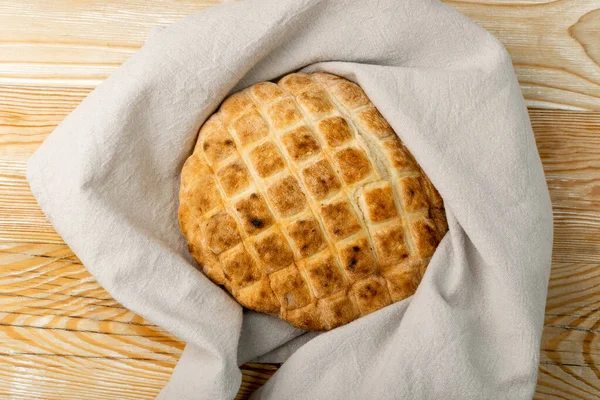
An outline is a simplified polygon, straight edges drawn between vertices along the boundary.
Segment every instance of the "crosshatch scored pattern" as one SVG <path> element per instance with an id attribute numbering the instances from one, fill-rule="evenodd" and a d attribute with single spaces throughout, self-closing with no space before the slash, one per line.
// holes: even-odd
<path id="1" fill-rule="evenodd" d="M 207 275 L 215 282 L 222 285 L 243 305 L 251 309 L 277 315 L 299 328 L 326 331 L 414 294 L 430 258 L 447 229 L 442 200 L 434 187 L 387 122 L 358 85 L 337 76 L 323 73 L 307 74 L 295 73 L 282 78 L 278 83 L 262 82 L 229 97 L 201 128 L 195 150 L 183 167 L 179 219 L 192 254 Z"/>

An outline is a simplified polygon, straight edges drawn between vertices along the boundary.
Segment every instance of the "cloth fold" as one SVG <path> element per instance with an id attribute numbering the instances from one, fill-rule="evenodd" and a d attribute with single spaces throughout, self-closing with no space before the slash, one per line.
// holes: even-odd
<path id="1" fill-rule="evenodd" d="M 250 0 L 213 7 L 187 17 L 170 26 L 154 30 L 143 48 L 106 80 L 63 121 L 29 160 L 27 174 L 32 190 L 47 218 L 103 287 L 122 304 L 187 342 L 183 355 L 158 399 L 234 399 L 242 380 L 238 365 L 254 359 L 287 362 L 252 398 L 259 399 L 473 399 L 531 399 L 535 388 L 552 242 L 552 216 L 548 192 L 527 113 L 508 54 L 494 37 L 449 7 L 432 0 L 386 0 L 359 2 L 348 0 Z M 276 318 L 246 311 L 195 268 L 177 222 L 179 174 L 194 145 L 198 129 L 229 93 L 263 80 L 272 80 L 295 70 L 332 72 L 360 84 L 422 166 L 444 199 L 450 229 L 433 257 L 416 295 L 325 334 L 305 333 Z"/>

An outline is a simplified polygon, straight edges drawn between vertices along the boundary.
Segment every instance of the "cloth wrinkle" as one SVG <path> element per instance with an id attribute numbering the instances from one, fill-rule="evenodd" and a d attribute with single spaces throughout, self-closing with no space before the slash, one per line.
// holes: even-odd
<path id="1" fill-rule="evenodd" d="M 27 176 L 32 192 L 51 223 L 95 278 L 121 304 L 188 343 L 170 379 L 157 400 L 227 400 L 236 397 L 241 380 L 239 363 L 264 359 L 285 363 L 251 398 L 258 400 L 359 399 L 368 397 L 385 399 L 528 399 L 534 394 L 552 247 L 552 212 L 548 190 L 528 115 L 508 52 L 495 37 L 450 7 L 435 0 L 380 0 L 371 3 L 348 0 L 247 0 L 220 5 L 192 14 L 169 26 L 153 29 L 144 46 L 100 85 L 57 127 L 28 161 Z M 228 93 L 299 70 L 303 72 L 324 71 L 345 77 L 360 85 L 420 164 L 444 200 L 450 229 L 434 254 L 415 295 L 324 334 L 305 333 L 272 316 L 246 311 L 197 269 L 178 226 L 178 202 L 181 167 L 194 147 L 200 126 L 213 113 Z"/>

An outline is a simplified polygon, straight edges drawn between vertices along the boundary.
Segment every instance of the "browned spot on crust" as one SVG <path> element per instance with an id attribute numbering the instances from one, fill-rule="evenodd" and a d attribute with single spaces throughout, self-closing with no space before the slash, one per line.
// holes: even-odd
<path id="1" fill-rule="evenodd" d="M 323 136 L 330 147 L 336 147 L 341 145 L 352 138 L 352 135 L 350 127 L 347 121 L 342 117 L 336 116 L 334 117 L 326 118 L 318 122 L 318 130 Z"/>
<path id="2" fill-rule="evenodd" d="M 367 238 L 359 238 L 354 240 L 350 243 L 343 246 L 340 250 L 340 258 L 342 263 L 342 267 L 346 270 L 349 276 L 353 280 L 358 279 L 363 276 L 376 272 L 379 267 L 371 252 Z"/>
<path id="3" fill-rule="evenodd" d="M 347 148 L 335 153 L 334 158 L 337 168 L 342 178 L 346 184 L 351 184 L 360 181 L 369 175 L 371 171 L 371 165 L 365 154 L 361 150 L 354 148 Z"/>
<path id="4" fill-rule="evenodd" d="M 335 172 L 327 160 L 321 160 L 307 167 L 301 172 L 306 186 L 311 195 L 317 199 L 322 199 L 339 190 L 341 186 L 339 179 L 335 176 Z"/>
<path id="5" fill-rule="evenodd" d="M 268 274 L 288 266 L 292 263 L 293 259 L 292 253 L 283 235 L 278 231 L 273 231 L 262 237 L 255 242 L 254 246 L 261 261 L 264 272 Z"/>
<path id="6" fill-rule="evenodd" d="M 237 230 L 237 225 L 232 217 L 223 211 L 214 215 L 204 222 L 203 227 L 203 232 L 207 246 L 213 253 L 218 254 L 232 247 L 240 242 L 241 240 Z"/>
<path id="7" fill-rule="evenodd" d="M 295 178 L 291 176 L 288 176 L 277 181 L 270 186 L 268 190 L 268 195 L 278 212 L 283 217 L 288 217 L 297 214 L 305 208 L 306 204 L 306 199 L 298 183 Z"/>
<path id="8" fill-rule="evenodd" d="M 316 154 L 320 151 L 320 146 L 318 142 L 311 132 L 306 127 L 302 126 L 286 134 L 282 137 L 282 141 L 286 148 L 290 156 L 295 162 L 309 157 Z"/>
<path id="9" fill-rule="evenodd" d="M 364 190 L 363 193 L 363 199 L 366 206 L 368 218 L 373 222 L 380 222 L 394 217 L 398 215 L 391 186 L 387 184 L 383 186 Z"/>
<path id="10" fill-rule="evenodd" d="M 252 193 L 251 195 L 238 201 L 235 205 L 236 210 L 240 215 L 244 228 L 249 234 L 255 234 L 267 228 L 273 224 L 273 218 L 264 199 L 260 194 Z"/>
<path id="11" fill-rule="evenodd" d="M 345 282 L 334 257 L 328 254 L 327 256 L 319 258 L 305 264 L 304 268 L 313 291 L 318 298 L 323 298 L 331 295 L 345 288 Z"/>
<path id="12" fill-rule="evenodd" d="M 288 233 L 301 257 L 308 257 L 322 249 L 325 245 L 324 239 L 318 222 L 312 217 L 308 218 L 303 218 L 295 221 L 287 227 Z"/>
<path id="13" fill-rule="evenodd" d="M 329 234 L 333 240 L 339 240 L 349 236 L 359 230 L 360 226 L 356 217 L 351 208 L 350 204 L 347 201 L 343 200 L 321 206 L 321 214 L 323 218 L 324 224 Z"/>
<path id="14" fill-rule="evenodd" d="M 428 203 L 421 185 L 421 180 L 417 177 L 410 176 L 401 178 L 398 181 L 398 186 L 404 209 L 407 212 L 415 212 L 429 207 Z"/>
<path id="15" fill-rule="evenodd" d="M 267 116 L 271 123 L 274 128 L 279 129 L 287 127 L 296 123 L 300 121 L 302 117 L 300 113 L 297 109 L 293 100 L 289 99 L 284 99 L 275 104 L 269 108 L 267 112 Z"/>
<path id="16" fill-rule="evenodd" d="M 234 131 L 243 147 L 244 147 L 268 135 L 269 129 L 265 120 L 255 111 L 254 111 L 242 116 L 231 124 L 231 129 Z"/>
<path id="17" fill-rule="evenodd" d="M 363 315 L 373 312 L 384 307 L 392 302 L 386 286 L 387 286 L 385 280 L 381 278 L 370 277 L 356 283 L 353 288 L 357 298 L 357 303 L 360 310 Z"/>
<path id="18" fill-rule="evenodd" d="M 280 152 L 273 142 L 267 142 L 254 148 L 249 154 L 250 160 L 256 171 L 263 179 L 283 169 L 285 164 Z"/>
<path id="19" fill-rule="evenodd" d="M 245 165 L 240 159 L 220 169 L 217 173 L 217 175 L 225 192 L 229 197 L 242 191 L 250 185 L 251 177 Z"/>

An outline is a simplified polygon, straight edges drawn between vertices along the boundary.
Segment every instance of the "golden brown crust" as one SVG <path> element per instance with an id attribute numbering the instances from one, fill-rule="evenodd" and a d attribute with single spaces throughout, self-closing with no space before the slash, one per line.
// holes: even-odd
<path id="1" fill-rule="evenodd" d="M 322 90 L 310 90 L 300 93 L 297 97 L 297 101 L 309 115 L 317 115 L 324 114 L 332 112 L 334 108 L 333 104 L 329 100 L 326 92 Z"/>
<path id="2" fill-rule="evenodd" d="M 300 329 L 311 330 L 326 330 L 327 328 L 321 316 L 321 312 L 316 302 L 313 302 L 304 307 L 292 310 L 286 310 L 283 314 L 283 318 L 288 321 L 296 327 Z"/>
<path id="3" fill-rule="evenodd" d="M 317 199 L 322 199 L 327 197 L 336 192 L 340 189 L 341 185 L 339 180 L 336 176 L 334 171 L 330 164 L 327 160 L 323 159 L 305 168 L 302 172 L 303 179 L 309 193 Z"/>
<path id="4" fill-rule="evenodd" d="M 448 225 L 444 208 L 429 208 L 429 217 L 433 220 L 438 232 L 438 237 L 440 241 L 448 230 Z"/>
<path id="5" fill-rule="evenodd" d="M 410 223 L 410 231 L 417 256 L 421 258 L 427 258 L 432 255 L 440 240 L 438 232 L 432 220 L 428 219 L 418 219 Z"/>
<path id="6" fill-rule="evenodd" d="M 270 141 L 255 147 L 249 154 L 250 161 L 254 166 L 257 173 L 260 177 L 265 178 L 277 173 L 285 167 L 285 162 L 278 148 L 274 143 Z"/>
<path id="7" fill-rule="evenodd" d="M 277 129 L 284 128 L 299 122 L 302 120 L 302 116 L 296 107 L 293 100 L 289 99 L 285 99 L 273 105 L 268 109 L 266 113 L 269 120 L 272 126 Z"/>
<path id="8" fill-rule="evenodd" d="M 347 80 L 336 75 L 331 74 L 323 72 L 317 72 L 310 75 L 315 81 L 319 83 L 324 87 L 328 88 L 332 85 L 337 83 L 348 82 Z"/>
<path id="9" fill-rule="evenodd" d="M 198 262 L 198 266 L 211 280 L 223 286 L 244 306 L 254 310 L 277 315 L 301 329 L 322 330 L 332 329 L 412 295 L 419 284 L 431 255 L 448 229 L 442 198 L 387 122 L 358 85 L 331 74 L 321 73 L 310 74 L 294 73 L 283 78 L 277 83 L 263 82 L 230 96 L 202 126 L 194 152 L 185 163 L 181 175 L 179 221 L 191 254 Z"/>
<path id="10" fill-rule="evenodd" d="M 313 155 L 319 152 L 320 146 L 317 140 L 311 132 L 311 131 L 304 126 L 302 126 L 283 135 L 282 141 L 292 159 L 297 162 Z"/>
<path id="11" fill-rule="evenodd" d="M 238 213 L 243 226 L 248 234 L 256 234 L 270 227 L 274 222 L 273 217 L 262 195 L 257 193 L 253 193 L 246 197 L 241 199 L 235 203 L 235 208 Z"/>
<path id="12" fill-rule="evenodd" d="M 254 260 L 242 245 L 238 248 L 224 254 L 219 258 L 223 269 L 224 275 L 230 282 L 232 287 L 236 289 L 247 286 L 259 281 L 262 277 L 262 273 L 257 266 Z"/>
<path id="13" fill-rule="evenodd" d="M 398 211 L 396 208 L 395 200 L 391 186 L 386 182 L 385 184 L 372 187 L 363 190 L 362 199 L 365 206 L 365 212 L 369 221 L 374 222 L 381 222 L 392 218 L 398 215 Z"/>
<path id="14" fill-rule="evenodd" d="M 295 266 L 290 266 L 290 267 L 274 272 L 269 276 L 272 288 L 279 300 L 282 306 L 287 310 L 291 310 L 303 307 L 307 305 L 311 302 L 311 296 L 306 283 Z"/>
<path id="15" fill-rule="evenodd" d="M 371 165 L 365 153 L 359 149 L 355 148 L 347 148 L 338 152 L 333 155 L 336 166 L 342 178 L 346 184 L 350 185 L 363 179 L 371 173 Z"/>
<path id="16" fill-rule="evenodd" d="M 263 104 L 267 104 L 272 103 L 278 99 L 286 95 L 284 91 L 277 85 L 271 82 L 262 82 L 256 84 L 252 86 L 251 90 L 252 94 L 257 101 Z"/>
<path id="17" fill-rule="evenodd" d="M 241 160 L 236 160 L 217 171 L 217 176 L 224 191 L 227 196 L 232 196 L 246 189 L 250 183 L 251 179 L 250 175 L 243 161 Z"/>
<path id="18" fill-rule="evenodd" d="M 399 179 L 398 184 L 405 212 L 409 213 L 416 212 L 420 210 L 427 209 L 429 205 L 426 196 L 427 195 L 421 184 L 421 179 L 418 177 L 408 176 Z"/>
<path id="19" fill-rule="evenodd" d="M 219 254 L 224 251 L 238 244 L 241 240 L 237 229 L 237 225 L 234 219 L 228 214 L 224 212 L 220 212 L 213 215 L 207 220 L 203 224 L 201 232 L 207 248 L 215 254 Z"/>
<path id="20" fill-rule="evenodd" d="M 287 228 L 287 232 L 296 251 L 300 258 L 306 258 L 316 253 L 325 247 L 325 241 L 318 222 L 313 216 L 306 218 L 301 218 L 292 222 Z"/>
<path id="21" fill-rule="evenodd" d="M 353 290 L 357 300 L 357 304 L 359 309 L 363 315 L 368 314 L 386 306 L 392 303 L 388 290 L 386 280 L 377 276 L 372 276 L 361 281 L 354 285 Z"/>
<path id="22" fill-rule="evenodd" d="M 263 313 L 274 314 L 279 312 L 281 306 L 270 286 L 270 282 L 269 278 L 265 277 L 261 280 L 253 284 L 240 289 L 236 296 L 237 301 L 244 306 Z"/>
<path id="23" fill-rule="evenodd" d="M 376 230 L 373 233 L 374 244 L 380 261 L 384 264 L 395 264 L 407 259 L 410 253 L 405 240 L 404 227 L 401 220 L 397 220 L 392 223 Z"/>
<path id="24" fill-rule="evenodd" d="M 326 256 L 319 258 L 313 259 L 304 263 L 304 269 L 310 285 L 316 298 L 322 299 L 330 296 L 344 289 L 346 285 L 344 277 L 341 272 L 336 259 L 331 254 L 327 254 Z"/>
<path id="25" fill-rule="evenodd" d="M 221 204 L 221 197 L 218 191 L 217 185 L 215 181 L 211 176 L 208 176 L 203 179 L 201 179 L 191 184 L 191 186 L 181 194 L 181 197 L 186 199 L 185 204 L 194 215 L 201 216 L 212 210 Z"/>
<path id="26" fill-rule="evenodd" d="M 417 164 L 412 156 L 395 135 L 382 141 L 384 155 L 387 159 L 389 164 L 392 168 L 400 171 L 413 170 L 417 170 Z"/>
<path id="27" fill-rule="evenodd" d="M 295 178 L 291 176 L 287 176 L 274 182 L 267 190 L 270 199 L 274 207 L 281 217 L 290 217 L 304 210 L 306 203 L 306 198 L 301 189 L 299 184 Z"/>
<path id="28" fill-rule="evenodd" d="M 314 89 L 318 89 L 319 87 L 308 75 L 301 73 L 294 73 L 288 75 L 284 77 L 279 81 L 278 85 L 293 95 L 297 95 L 307 90 Z"/>
<path id="29" fill-rule="evenodd" d="M 208 131 L 201 139 L 202 149 L 210 165 L 214 165 L 226 159 L 231 156 L 236 154 L 236 147 L 232 137 L 223 127 Z"/>
<path id="30" fill-rule="evenodd" d="M 251 99 L 243 92 L 239 92 L 232 95 L 224 101 L 221 105 L 219 112 L 225 125 L 227 126 L 234 120 L 238 117 L 245 113 L 254 109 L 255 105 Z"/>
<path id="31" fill-rule="evenodd" d="M 393 301 L 399 301 L 413 294 L 416 290 L 421 280 L 426 267 L 427 263 L 419 260 L 420 261 L 409 261 L 396 265 L 383 273 L 388 283 L 388 289 Z"/>
<path id="32" fill-rule="evenodd" d="M 379 269 L 379 267 L 374 258 L 370 248 L 368 239 L 365 237 L 360 237 L 340 246 L 339 254 L 342 267 L 350 281 L 355 281 L 374 273 Z"/>
<path id="33" fill-rule="evenodd" d="M 376 108 L 372 107 L 361 111 L 357 113 L 357 118 L 360 125 L 362 125 L 365 130 L 369 130 L 379 138 L 383 138 L 394 134 L 394 132 L 389 124 L 379 112 Z"/>
<path id="34" fill-rule="evenodd" d="M 254 111 L 240 117 L 231 123 L 231 129 L 238 138 L 242 146 L 245 147 L 265 137 L 269 134 L 269 128 L 265 120 L 260 115 L 258 112 Z"/>
<path id="35" fill-rule="evenodd" d="M 354 83 L 347 81 L 341 81 L 336 85 L 331 87 L 331 91 L 333 95 L 342 106 L 349 110 L 353 110 L 371 103 L 361 88 Z"/>
<path id="36" fill-rule="evenodd" d="M 293 255 L 286 239 L 278 230 L 274 230 L 254 241 L 254 247 L 261 262 L 261 267 L 266 274 L 269 274 L 280 269 L 288 267 L 293 261 Z"/>
<path id="37" fill-rule="evenodd" d="M 348 201 L 344 200 L 337 200 L 331 203 L 321 206 L 321 213 L 325 227 L 330 236 L 335 240 L 343 239 L 359 231 L 361 227 L 356 216 L 352 210 Z"/>
<path id="38" fill-rule="evenodd" d="M 317 128 L 330 147 L 337 147 L 352 139 L 352 133 L 348 122 L 342 116 L 335 116 L 333 117 L 325 118 L 318 122 Z"/>
<path id="39" fill-rule="evenodd" d="M 343 292 L 319 301 L 319 304 L 321 308 L 324 321 L 329 329 L 348 323 L 357 318 L 361 315 L 355 300 L 348 297 L 347 293 Z"/>

